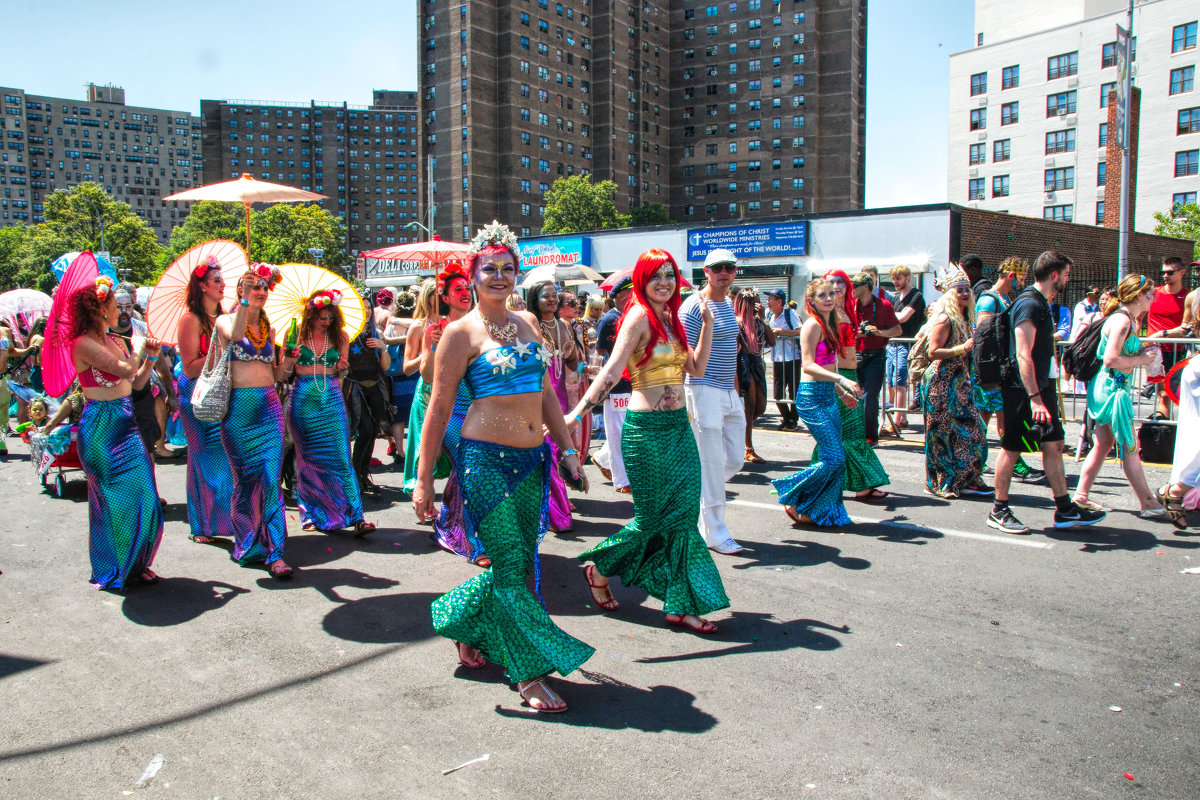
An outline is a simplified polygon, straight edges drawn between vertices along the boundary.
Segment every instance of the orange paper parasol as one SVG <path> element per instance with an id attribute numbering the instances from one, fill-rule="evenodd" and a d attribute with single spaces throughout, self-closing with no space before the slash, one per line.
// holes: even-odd
<path id="1" fill-rule="evenodd" d="M 328 199 L 323 195 L 285 185 L 255 180 L 249 173 L 243 173 L 238 179 L 198 187 L 164 197 L 164 201 L 204 201 L 237 202 L 242 203 L 245 209 L 246 251 L 250 251 L 250 208 L 253 203 L 302 202 Z"/>
<path id="2" fill-rule="evenodd" d="M 276 333 L 276 344 L 282 346 L 291 320 L 296 319 L 298 325 L 303 314 L 305 301 L 317 290 L 331 290 L 341 293 L 340 309 L 344 319 L 346 336 L 350 339 L 355 338 L 366 325 L 367 311 L 361 298 L 344 278 L 324 269 L 310 264 L 294 263 L 279 266 L 283 279 L 270 293 L 264 308 Z"/>
<path id="3" fill-rule="evenodd" d="M 219 239 L 203 243 L 188 250 L 172 263 L 164 272 L 151 293 L 147 315 L 147 324 L 152 335 L 165 343 L 172 345 L 178 344 L 177 334 L 179 321 L 186 311 L 187 286 L 192 272 L 201 265 L 214 264 L 218 266 L 225 281 L 225 293 L 222 303 L 223 311 L 230 311 L 237 302 L 236 291 L 238 278 L 248 269 L 248 260 L 244 250 L 235 242 Z"/>

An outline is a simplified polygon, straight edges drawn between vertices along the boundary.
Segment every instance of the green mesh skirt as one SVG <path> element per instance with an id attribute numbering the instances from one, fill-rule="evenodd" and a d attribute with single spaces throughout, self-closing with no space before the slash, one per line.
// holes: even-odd
<path id="1" fill-rule="evenodd" d="M 665 614 L 700 616 L 729 606 L 720 575 L 697 528 L 700 506 L 700 465 L 698 452 L 685 408 L 671 411 L 629 411 L 622 430 L 621 445 L 634 503 L 634 521 L 577 558 L 592 562 L 603 576 L 619 576 L 624 585 L 639 587 L 663 602 Z"/>
<path id="2" fill-rule="evenodd" d="M 858 492 L 888 484 L 890 479 L 875 452 L 866 441 L 866 433 L 864 411 L 861 401 L 858 407 L 851 409 L 839 400 L 842 428 L 842 437 L 846 458 L 846 469 L 843 489 L 847 491 Z M 857 382 L 856 369 L 843 368 L 838 370 L 839 374 Z M 819 447 L 814 447 L 812 461 L 819 461 Z"/>
<path id="3" fill-rule="evenodd" d="M 419 377 L 410 411 L 405 458 L 403 491 L 410 494 L 415 490 L 422 429 L 426 413 L 431 396 L 432 386 L 424 382 L 423 378 Z M 451 466 L 450 462 L 443 452 L 440 456 L 434 472 L 434 479 L 443 479 L 449 476 Z"/>
<path id="4" fill-rule="evenodd" d="M 523 449 L 463 438 L 458 453 L 466 532 L 477 536 L 492 562 L 491 567 L 436 600 L 432 606 L 433 627 L 438 634 L 482 651 L 487 659 L 504 667 L 510 682 L 528 681 L 554 671 L 566 676 L 590 658 L 595 649 L 559 629 L 526 583 L 531 569 L 536 573 L 536 547 L 548 528 L 548 471 L 551 467 L 547 446 Z"/>

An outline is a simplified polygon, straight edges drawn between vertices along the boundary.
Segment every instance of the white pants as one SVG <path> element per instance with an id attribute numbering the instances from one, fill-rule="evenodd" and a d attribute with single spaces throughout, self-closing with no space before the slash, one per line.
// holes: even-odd
<path id="1" fill-rule="evenodd" d="M 610 471 L 614 488 L 621 488 L 629 486 L 621 448 L 621 439 L 623 427 L 631 396 L 630 394 L 610 394 L 605 399 L 603 405 L 603 418 L 605 437 L 603 445 L 593 457 L 593 461 L 601 467 Z"/>
<path id="2" fill-rule="evenodd" d="M 704 385 L 688 385 L 685 389 L 686 405 L 701 460 L 701 506 L 698 528 L 707 545 L 719 545 L 732 537 L 725 523 L 726 494 L 725 485 L 744 465 L 745 414 L 743 400 L 734 389 L 723 390 Z"/>

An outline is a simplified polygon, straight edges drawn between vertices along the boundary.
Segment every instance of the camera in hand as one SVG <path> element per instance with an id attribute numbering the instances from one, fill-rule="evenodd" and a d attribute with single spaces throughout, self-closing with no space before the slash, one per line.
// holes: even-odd
<path id="1" fill-rule="evenodd" d="M 1040 442 L 1051 432 L 1051 424 L 1047 422 L 1034 421 L 1026 424 L 1029 439 Z"/>
<path id="2" fill-rule="evenodd" d="M 868 321 L 861 321 L 859 324 L 859 335 L 864 337 L 870 335 L 868 329 L 872 327 Z"/>

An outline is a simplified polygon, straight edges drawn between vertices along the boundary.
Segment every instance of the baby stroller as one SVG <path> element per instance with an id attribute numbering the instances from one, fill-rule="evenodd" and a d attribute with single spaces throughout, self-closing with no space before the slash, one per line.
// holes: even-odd
<path id="1" fill-rule="evenodd" d="M 22 431 L 22 439 L 30 445 L 31 461 L 39 476 L 41 486 L 45 488 L 52 479 L 55 495 L 60 498 L 65 494 L 65 484 L 64 471 L 78 470 L 82 472 L 83 466 L 77 453 L 78 426 L 61 426 L 47 435 L 33 430 Z"/>

